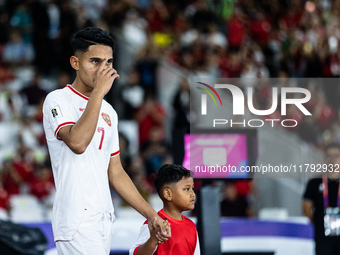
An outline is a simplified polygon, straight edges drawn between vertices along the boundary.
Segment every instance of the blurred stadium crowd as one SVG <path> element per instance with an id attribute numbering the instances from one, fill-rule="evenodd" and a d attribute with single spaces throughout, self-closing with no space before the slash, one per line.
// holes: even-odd
<path id="1" fill-rule="evenodd" d="M 181 138 L 189 129 L 189 84 L 186 78 L 181 79 L 171 100 L 174 114 L 171 135 L 166 135 L 165 124 L 170 110 L 163 107 L 156 75 L 160 61 L 166 61 L 180 69 L 188 77 L 193 74 L 201 77 L 254 79 L 259 78 L 335 78 L 340 76 L 340 0 L 131 0 L 1 0 L 0 5 L 0 207 L 2 217 L 7 218 L 11 209 L 11 197 L 20 194 L 31 194 L 50 209 L 54 186 L 42 125 L 42 103 L 48 92 L 72 82 L 74 74 L 69 65 L 69 58 L 72 53 L 69 41 L 74 31 L 87 26 L 97 26 L 110 32 L 131 46 L 134 63 L 123 73 L 107 99 L 117 110 L 120 120 L 132 120 L 138 127 L 138 151 L 132 155 L 126 149 L 130 140 L 121 133 L 121 155 L 125 168 L 141 192 L 147 199 L 154 191 L 149 178 L 163 163 L 170 162 L 181 163 L 183 156 Z M 340 96 L 340 83 L 317 85 L 312 79 L 303 85 L 311 91 L 312 98 L 307 106 L 313 115 L 307 118 L 293 107 L 288 111 L 288 116 L 299 121 L 299 125 L 289 131 L 296 132 L 304 141 L 321 148 L 331 142 L 340 142 L 339 100 Z M 243 184 L 227 183 L 222 191 L 226 216 L 236 204 L 243 209 L 228 216 L 251 216 L 247 200 L 251 187 Z M 254 86 L 257 109 L 267 109 L 271 102 L 271 86 L 267 83 L 257 84 L 249 82 L 242 85 L 242 89 Z M 280 114 L 274 113 L 275 118 L 280 118 Z M 297 86 L 293 83 L 284 86 Z"/>

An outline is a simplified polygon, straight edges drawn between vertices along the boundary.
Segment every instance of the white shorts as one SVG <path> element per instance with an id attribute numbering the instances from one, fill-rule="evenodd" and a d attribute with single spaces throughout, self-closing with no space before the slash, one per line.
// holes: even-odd
<path id="1" fill-rule="evenodd" d="M 110 254 L 112 233 L 113 219 L 104 214 L 99 220 L 93 222 L 89 225 L 83 226 L 78 229 L 74 235 L 73 239 L 69 241 L 57 241 L 56 244 L 58 255 L 106 255 Z"/>

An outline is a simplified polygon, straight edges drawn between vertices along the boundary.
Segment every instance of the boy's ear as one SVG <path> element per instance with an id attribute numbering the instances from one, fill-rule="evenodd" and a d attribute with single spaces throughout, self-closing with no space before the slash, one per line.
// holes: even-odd
<path id="1" fill-rule="evenodd" d="M 165 187 L 162 192 L 163 194 L 164 199 L 170 202 L 171 200 L 172 202 L 172 192 L 170 188 L 169 187 Z"/>
<path id="2" fill-rule="evenodd" d="M 79 70 L 79 61 L 78 57 L 74 56 L 71 56 L 70 59 L 70 63 L 73 69 L 77 71 Z"/>

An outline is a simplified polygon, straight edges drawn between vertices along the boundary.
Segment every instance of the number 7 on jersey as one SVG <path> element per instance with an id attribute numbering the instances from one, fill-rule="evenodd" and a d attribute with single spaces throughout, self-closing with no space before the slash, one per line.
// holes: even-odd
<path id="1" fill-rule="evenodd" d="M 97 132 L 102 132 L 99 146 L 99 150 L 101 150 L 102 146 L 105 133 L 105 131 L 103 127 L 98 127 L 97 130 Z"/>

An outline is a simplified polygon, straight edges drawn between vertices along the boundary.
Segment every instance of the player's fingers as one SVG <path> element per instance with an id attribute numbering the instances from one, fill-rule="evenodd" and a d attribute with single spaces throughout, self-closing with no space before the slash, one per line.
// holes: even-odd
<path id="1" fill-rule="evenodd" d="M 110 66 L 106 65 L 106 62 L 105 61 L 101 61 L 99 69 L 100 72 L 104 73 L 106 69 L 107 70 L 109 67 Z"/>
<path id="2" fill-rule="evenodd" d="M 114 68 L 110 68 L 106 70 L 104 70 L 104 75 L 106 76 L 110 76 L 108 77 L 112 78 L 113 82 L 116 78 L 119 79 L 120 77 L 120 76 Z"/>
<path id="3" fill-rule="evenodd" d="M 114 76 L 114 78 L 119 78 L 119 75 L 115 69 L 111 69 L 113 70 L 110 70 L 109 74 L 112 76 Z"/>
<path id="4" fill-rule="evenodd" d="M 115 73 L 114 78 L 115 80 L 116 78 L 119 79 L 120 77 L 120 75 L 116 74 Z"/>
<path id="5" fill-rule="evenodd" d="M 108 64 L 104 70 L 103 68 L 103 74 L 107 75 L 111 75 L 111 76 L 116 73 L 118 72 L 110 65 L 109 67 Z"/>

